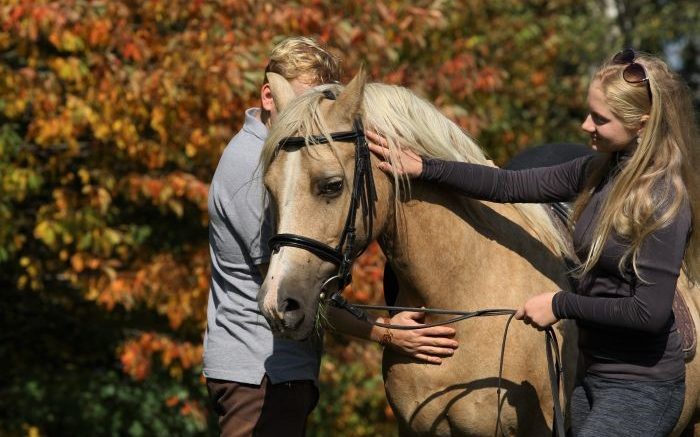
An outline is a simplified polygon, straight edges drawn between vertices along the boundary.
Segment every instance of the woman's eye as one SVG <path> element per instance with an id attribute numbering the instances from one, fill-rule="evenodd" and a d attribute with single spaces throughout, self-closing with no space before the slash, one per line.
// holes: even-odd
<path id="1" fill-rule="evenodd" d="M 591 114 L 594 124 L 598 125 L 602 125 L 606 124 L 609 120 L 597 114 L 593 113 Z"/>
<path id="2" fill-rule="evenodd" d="M 323 195 L 329 195 L 338 194 L 342 191 L 343 185 L 343 180 L 333 180 L 325 182 L 320 185 L 320 193 Z"/>

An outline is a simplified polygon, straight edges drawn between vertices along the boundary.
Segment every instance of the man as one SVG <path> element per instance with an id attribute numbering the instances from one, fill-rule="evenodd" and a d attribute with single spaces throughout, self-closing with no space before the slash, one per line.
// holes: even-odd
<path id="1" fill-rule="evenodd" d="M 270 87 L 266 78 L 261 89 L 261 108 L 247 109 L 243 128 L 230 142 L 223 153 L 210 186 L 209 199 L 210 230 L 209 235 L 212 276 L 207 315 L 208 325 L 204 341 L 204 375 L 224 436 L 249 436 L 304 435 L 306 419 L 318 400 L 317 384 L 322 342 L 317 337 L 301 342 L 273 338 L 270 328 L 258 309 L 257 296 L 270 256 L 267 242 L 272 234 L 271 214 L 263 203 L 264 189 L 258 161 L 268 129 L 275 120 L 277 113 Z M 289 80 L 297 95 L 318 84 L 337 81 L 340 76 L 338 61 L 315 41 L 305 36 L 285 39 L 272 50 L 266 72 L 275 72 Z M 383 343 L 418 359 L 439 364 L 441 357 L 449 356 L 457 346 L 452 328 L 440 327 L 389 333 L 337 311 L 331 311 L 329 317 L 336 328 L 349 334 Z M 393 316 L 391 323 L 418 324 L 423 313 L 404 312 Z"/>

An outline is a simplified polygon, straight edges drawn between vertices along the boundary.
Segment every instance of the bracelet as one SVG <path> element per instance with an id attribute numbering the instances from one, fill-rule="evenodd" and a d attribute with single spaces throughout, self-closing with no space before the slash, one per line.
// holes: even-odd
<path id="1" fill-rule="evenodd" d="M 383 335 L 379 342 L 379 343 L 382 347 L 386 347 L 392 343 L 393 335 L 391 330 L 387 328 L 385 333 Z"/>

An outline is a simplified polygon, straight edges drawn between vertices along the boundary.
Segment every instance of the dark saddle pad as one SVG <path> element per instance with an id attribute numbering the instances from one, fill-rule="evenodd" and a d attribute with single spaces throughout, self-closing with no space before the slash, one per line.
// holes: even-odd
<path id="1" fill-rule="evenodd" d="M 677 327 L 681 335 L 683 352 L 685 360 L 688 361 L 694 356 L 697 346 L 697 336 L 694 322 L 687 304 L 685 300 L 678 290 L 676 290 L 672 307 L 674 314 Z"/>

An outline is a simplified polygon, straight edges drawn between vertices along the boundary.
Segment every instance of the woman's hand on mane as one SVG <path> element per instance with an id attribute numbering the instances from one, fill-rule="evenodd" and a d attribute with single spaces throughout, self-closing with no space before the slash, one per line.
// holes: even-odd
<path id="1" fill-rule="evenodd" d="M 375 132 L 368 130 L 365 135 L 369 141 L 368 145 L 370 150 L 379 158 L 383 161 L 378 166 L 379 169 L 387 173 L 414 178 L 419 177 L 423 169 L 423 161 L 421 156 L 407 148 L 403 143 L 399 142 L 394 158 L 390 160 L 391 154 L 385 138 Z"/>

